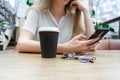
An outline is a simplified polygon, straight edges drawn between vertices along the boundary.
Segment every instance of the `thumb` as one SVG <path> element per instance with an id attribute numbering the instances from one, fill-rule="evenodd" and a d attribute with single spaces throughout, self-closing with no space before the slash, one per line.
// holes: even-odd
<path id="1" fill-rule="evenodd" d="M 76 36 L 75 35 L 75 39 L 80 40 L 86 39 L 86 36 L 82 34 L 80 34 Z"/>
<path id="2" fill-rule="evenodd" d="M 88 40 L 87 41 L 86 43 L 87 45 L 92 44 L 100 39 L 98 36 L 97 38 Z"/>

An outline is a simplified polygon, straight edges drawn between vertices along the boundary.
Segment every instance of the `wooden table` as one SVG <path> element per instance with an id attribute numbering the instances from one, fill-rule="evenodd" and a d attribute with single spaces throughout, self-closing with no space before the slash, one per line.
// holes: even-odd
<path id="1" fill-rule="evenodd" d="M 61 59 L 61 55 L 57 55 L 57 58 L 51 59 L 47 59 L 41 58 L 40 54 L 21 53 L 16 52 L 18 51 L 12 50 L 5 50 L 7 51 L 0 52 L 0 80 L 120 80 L 120 50 L 118 51 L 96 51 L 95 56 L 96 54 L 97 59 L 96 59 L 95 63 L 82 63 L 76 60 L 67 60 Z"/>

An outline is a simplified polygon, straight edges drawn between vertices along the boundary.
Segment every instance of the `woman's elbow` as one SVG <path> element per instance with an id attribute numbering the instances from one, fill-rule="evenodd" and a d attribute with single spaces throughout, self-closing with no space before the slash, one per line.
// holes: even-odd
<path id="1" fill-rule="evenodd" d="M 20 42 L 18 42 L 16 46 L 16 50 L 19 52 L 24 52 L 24 43 Z"/>

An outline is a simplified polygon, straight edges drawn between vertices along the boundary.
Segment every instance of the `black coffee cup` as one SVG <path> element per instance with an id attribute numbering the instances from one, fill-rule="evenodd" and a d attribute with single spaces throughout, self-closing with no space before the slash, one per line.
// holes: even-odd
<path id="1" fill-rule="evenodd" d="M 40 27 L 39 32 L 40 43 L 41 49 L 42 58 L 55 58 L 56 56 L 56 52 L 57 48 L 58 40 L 59 31 L 57 27 Z"/>

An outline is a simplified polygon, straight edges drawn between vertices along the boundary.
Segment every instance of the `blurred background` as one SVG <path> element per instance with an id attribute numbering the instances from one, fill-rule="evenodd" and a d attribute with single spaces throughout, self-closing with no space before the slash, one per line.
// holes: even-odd
<path id="1" fill-rule="evenodd" d="M 2 34 L 2 38 L 0 35 L 0 39 L 1 44 L 5 45 L 4 46 L 4 48 L 5 50 L 8 45 L 16 45 L 19 35 L 20 30 L 23 25 L 27 15 L 26 15 L 29 8 L 33 5 L 38 1 L 40 0 L 0 0 L 0 34 L 1 36 Z M 108 25 L 111 29 L 111 31 L 106 35 L 110 38 L 115 39 L 120 39 L 120 0 L 80 0 L 83 2 L 83 6 L 84 5 L 88 8 L 95 26 L 100 23 L 104 23 L 105 24 L 101 26 L 107 26 L 105 25 L 106 23 L 108 28 Z M 4 35 L 6 36 L 3 37 L 3 35 Z M 4 38 L 6 39 L 3 39 Z"/>

